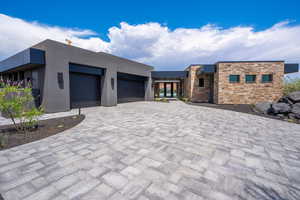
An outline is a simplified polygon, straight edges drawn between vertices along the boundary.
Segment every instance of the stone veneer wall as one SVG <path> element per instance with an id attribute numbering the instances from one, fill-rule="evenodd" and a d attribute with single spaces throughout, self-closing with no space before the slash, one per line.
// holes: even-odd
<path id="1" fill-rule="evenodd" d="M 209 101 L 211 82 L 210 84 L 210 79 L 211 75 L 201 75 L 197 76 L 196 72 L 202 66 L 190 66 L 188 70 L 189 70 L 189 73 L 188 78 L 185 85 L 186 85 L 186 91 L 185 93 L 188 98 L 193 102 L 207 102 Z M 204 78 L 204 87 L 199 87 L 199 78 Z"/>
<path id="2" fill-rule="evenodd" d="M 214 103 L 221 104 L 254 104 L 258 102 L 269 101 L 275 101 L 279 99 L 283 94 L 284 62 L 243 62 L 221 63 L 221 62 L 217 64 L 217 71 L 215 75 L 214 94 Z M 262 83 L 261 80 L 263 74 L 273 74 L 273 81 L 270 83 Z M 245 74 L 251 74 L 256 75 L 256 83 L 245 83 Z M 236 75 L 240 75 L 240 83 L 229 83 L 229 74 Z"/>

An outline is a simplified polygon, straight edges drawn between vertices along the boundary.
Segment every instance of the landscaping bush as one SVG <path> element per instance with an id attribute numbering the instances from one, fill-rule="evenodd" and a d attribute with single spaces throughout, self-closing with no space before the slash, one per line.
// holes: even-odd
<path id="1" fill-rule="evenodd" d="M 153 100 L 160 102 L 170 103 L 169 102 L 169 100 L 165 98 L 156 98 Z"/>
<path id="2" fill-rule="evenodd" d="M 180 100 L 184 102 L 189 102 L 189 98 L 184 97 L 180 97 Z"/>
<path id="3" fill-rule="evenodd" d="M 291 80 L 291 79 L 284 83 L 284 95 L 288 95 L 289 93 L 297 91 L 300 91 L 300 78 L 296 79 Z"/>
<path id="4" fill-rule="evenodd" d="M 20 84 L 2 84 L 2 88 L 0 88 L 0 111 L 4 114 L 8 116 L 12 121 L 16 130 L 18 131 L 25 132 L 30 129 L 37 127 L 38 121 L 38 117 L 43 114 L 43 110 L 40 108 L 36 108 L 34 104 L 34 99 L 32 95 L 32 89 L 29 87 L 22 88 L 19 86 Z"/>

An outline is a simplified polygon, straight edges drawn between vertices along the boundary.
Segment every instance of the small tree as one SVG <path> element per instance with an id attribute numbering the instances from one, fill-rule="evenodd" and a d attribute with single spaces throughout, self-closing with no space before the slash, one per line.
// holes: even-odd
<path id="1" fill-rule="evenodd" d="M 1 112 L 7 115 L 12 121 L 17 131 L 25 132 L 29 129 L 37 125 L 38 121 L 38 117 L 43 114 L 43 109 L 35 107 L 33 101 L 34 99 L 32 95 L 32 91 L 30 87 L 21 88 L 18 84 L 11 85 L 5 84 L 3 88 L 0 89 L 0 108 Z"/>

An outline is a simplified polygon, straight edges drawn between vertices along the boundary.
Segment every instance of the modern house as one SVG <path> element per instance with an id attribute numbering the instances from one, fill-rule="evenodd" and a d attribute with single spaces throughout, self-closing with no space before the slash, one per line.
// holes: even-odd
<path id="1" fill-rule="evenodd" d="M 65 111 L 73 108 L 91 106 L 114 106 L 118 103 L 145 100 L 152 100 L 156 97 L 167 98 L 188 97 L 191 101 L 202 102 L 210 102 L 220 104 L 249 104 L 261 101 L 270 101 L 278 99 L 282 94 L 284 73 L 298 72 L 298 64 L 286 64 L 282 61 L 263 61 L 219 62 L 213 65 L 190 65 L 185 71 L 153 71 L 154 67 L 101 52 L 95 52 L 50 40 L 46 40 L 0 62 L 0 73 L 2 78 L 7 80 L 18 81 L 22 80 L 26 83 L 30 82 L 32 86 L 37 105 L 42 105 L 46 112 L 54 112 Z"/>
<path id="2" fill-rule="evenodd" d="M 14 81 L 23 80 L 27 83 L 30 81 L 34 90 L 39 103 L 43 106 L 46 112 L 56 112 L 69 110 L 71 108 L 102 105 L 103 106 L 115 106 L 118 102 L 122 102 L 142 100 L 151 100 L 151 73 L 153 67 L 108 54 L 101 52 L 95 52 L 72 46 L 50 40 L 46 40 L 0 62 L 0 69 L 3 79 L 9 79 Z"/>

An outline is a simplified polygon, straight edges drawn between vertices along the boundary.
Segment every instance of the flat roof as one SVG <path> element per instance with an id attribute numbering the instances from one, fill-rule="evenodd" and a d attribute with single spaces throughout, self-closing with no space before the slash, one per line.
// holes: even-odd
<path id="1" fill-rule="evenodd" d="M 245 61 L 219 61 L 216 63 L 247 63 L 262 62 L 286 62 L 283 60 L 251 60 L 247 61 L 243 60 Z"/>
<path id="2" fill-rule="evenodd" d="M 0 72 L 2 72 L 10 70 L 21 67 L 27 65 L 45 64 L 45 51 L 39 49 L 39 46 L 45 44 L 59 44 L 71 49 L 72 48 L 80 49 L 81 50 L 87 52 L 93 53 L 93 55 L 97 56 L 103 56 L 114 59 L 115 60 L 119 62 L 126 62 L 130 64 L 137 64 L 141 65 L 149 70 L 153 70 L 154 69 L 152 66 L 148 65 L 135 61 L 124 58 L 107 53 L 101 52 L 97 52 L 86 49 L 71 45 L 48 39 L 45 40 L 22 51 L 1 61 L 0 62 Z"/>
<path id="3" fill-rule="evenodd" d="M 41 65 L 45 64 L 45 52 L 41 50 L 33 48 L 28 48 L 0 62 L 0 72 L 4 72 L 6 71 L 13 70 L 13 69 L 25 66 L 29 66 Z"/>

